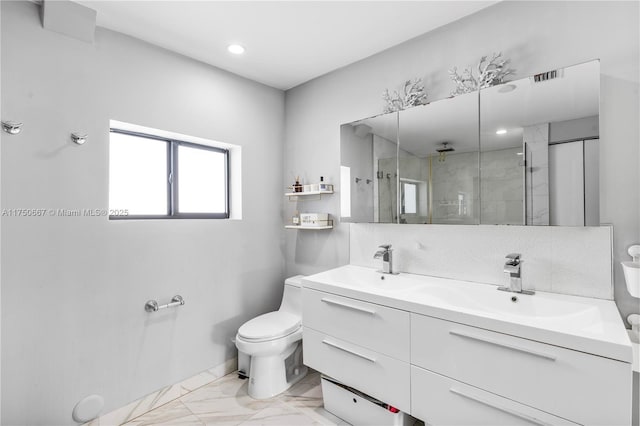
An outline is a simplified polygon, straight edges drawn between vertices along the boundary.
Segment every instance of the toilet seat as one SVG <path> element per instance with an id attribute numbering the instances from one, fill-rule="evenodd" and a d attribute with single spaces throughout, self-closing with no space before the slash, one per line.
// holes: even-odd
<path id="1" fill-rule="evenodd" d="M 277 339 L 288 335 L 298 330 L 301 326 L 301 318 L 288 312 L 276 311 L 261 315 L 247 322 L 240 327 L 238 331 L 238 336 L 247 341 L 252 342 L 262 342 Z"/>

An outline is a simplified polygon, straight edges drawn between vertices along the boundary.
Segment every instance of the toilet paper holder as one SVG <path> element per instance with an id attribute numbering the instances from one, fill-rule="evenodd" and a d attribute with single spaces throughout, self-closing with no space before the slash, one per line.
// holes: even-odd
<path id="1" fill-rule="evenodd" d="M 157 301 L 153 300 L 147 301 L 145 305 L 145 312 L 154 312 L 162 309 L 179 306 L 186 304 L 184 300 L 181 295 L 175 295 L 171 300 L 171 302 L 163 305 L 159 305 Z"/>

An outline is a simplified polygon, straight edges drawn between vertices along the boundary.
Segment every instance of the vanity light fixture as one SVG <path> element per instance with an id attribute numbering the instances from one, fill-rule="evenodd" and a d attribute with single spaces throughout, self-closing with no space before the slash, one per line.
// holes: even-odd
<path id="1" fill-rule="evenodd" d="M 245 52 L 245 48 L 241 45 L 237 44 L 232 44 L 227 47 L 227 50 L 231 53 L 236 55 L 240 55 L 244 53 Z"/>
<path id="2" fill-rule="evenodd" d="M 507 130 L 505 129 L 498 129 L 496 132 L 497 135 L 503 135 L 507 133 Z"/>

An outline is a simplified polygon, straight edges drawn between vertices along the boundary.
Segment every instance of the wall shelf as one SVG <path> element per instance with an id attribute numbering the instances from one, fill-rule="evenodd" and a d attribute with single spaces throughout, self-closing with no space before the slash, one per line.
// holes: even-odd
<path id="1" fill-rule="evenodd" d="M 285 193 L 285 196 L 289 197 L 290 200 L 293 197 L 298 197 L 303 196 L 301 197 L 312 196 L 320 196 L 320 197 L 325 194 L 332 194 L 335 192 L 332 190 L 326 190 L 324 191 L 318 191 L 296 192 L 289 192 Z"/>
<path id="2" fill-rule="evenodd" d="M 333 229 L 333 225 L 319 226 L 311 226 L 291 225 L 286 225 L 285 228 L 286 229 L 308 230 L 320 230 Z"/>
<path id="3" fill-rule="evenodd" d="M 323 224 L 315 226 L 311 225 L 285 225 L 285 229 L 289 229 L 310 230 L 323 230 L 332 229 L 333 227 L 333 219 L 331 219 L 324 221 L 318 221 L 322 223 Z"/>
<path id="4" fill-rule="evenodd" d="M 294 192 L 285 192 L 284 196 L 288 197 L 289 201 L 316 200 L 321 199 L 323 195 L 329 195 L 334 193 L 334 188 L 332 184 L 323 184 L 327 186 L 325 190 Z M 318 224 L 317 226 L 309 225 L 297 225 L 291 224 L 285 225 L 285 229 L 308 230 L 324 230 L 333 229 L 333 222 L 332 218 L 331 219 L 314 222 Z M 292 190 L 292 187 L 288 188 Z"/>

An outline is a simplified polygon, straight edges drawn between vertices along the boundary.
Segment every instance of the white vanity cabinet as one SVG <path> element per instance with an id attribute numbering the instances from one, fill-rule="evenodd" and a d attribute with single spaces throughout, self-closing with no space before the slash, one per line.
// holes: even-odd
<path id="1" fill-rule="evenodd" d="M 410 323 L 410 316 L 408 312 L 337 295 L 304 288 L 302 292 L 303 314 L 303 345 L 304 363 L 314 369 L 406 412 L 410 413 L 410 367 L 409 363 Z"/>
<path id="2" fill-rule="evenodd" d="M 412 415 L 430 425 L 482 425 L 491 426 L 538 425 L 577 425 L 575 423 L 531 407 L 435 373 L 412 365 L 411 380 Z"/>
<path id="3" fill-rule="evenodd" d="M 542 424 L 563 424 L 560 417 L 579 424 L 618 425 L 628 424 L 630 420 L 628 410 L 629 393 L 620 385 L 629 378 L 629 364 L 606 358 L 483 329 L 422 315 L 411 314 L 411 363 L 417 367 L 412 370 L 412 402 L 413 414 L 429 423 L 440 424 L 439 419 L 431 417 L 432 411 L 425 407 L 438 389 L 449 407 L 439 406 L 445 412 L 458 413 L 462 405 L 470 405 L 475 409 L 500 411 L 508 418 L 520 417 L 530 422 L 536 419 Z M 556 420 L 543 420 L 548 413 L 557 416 Z M 446 423 L 454 424 L 462 420 L 455 417 Z M 527 407 L 534 407 L 540 411 L 534 415 Z M 446 378 L 450 383 L 439 383 Z M 483 391 L 486 396 L 476 396 Z M 434 378 L 440 374 L 440 382 Z M 485 424 L 496 424 L 493 420 Z"/>
<path id="4" fill-rule="evenodd" d="M 302 307 L 304 363 L 320 372 L 406 412 L 430 425 L 605 425 L 609 426 L 630 425 L 632 392 L 631 347 L 614 302 L 540 293 L 516 305 L 510 298 L 490 287 L 406 275 L 382 278 L 361 267 L 346 266 L 303 279 Z M 460 301 L 473 300 L 483 309 L 472 310 L 471 304 L 456 309 L 460 293 L 469 296 Z M 417 280 L 425 280 L 424 286 L 417 285 Z"/>
<path id="5" fill-rule="evenodd" d="M 305 327 L 311 328 L 384 354 L 396 359 L 409 362 L 410 352 L 410 316 L 409 312 L 363 301 L 309 289 L 302 289 L 303 323 Z"/>

